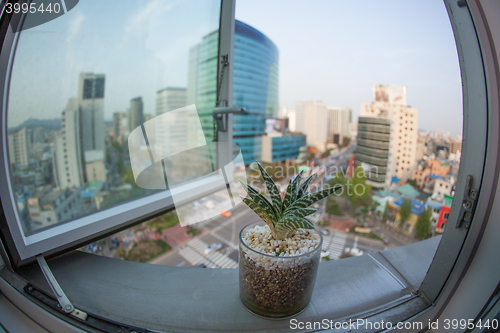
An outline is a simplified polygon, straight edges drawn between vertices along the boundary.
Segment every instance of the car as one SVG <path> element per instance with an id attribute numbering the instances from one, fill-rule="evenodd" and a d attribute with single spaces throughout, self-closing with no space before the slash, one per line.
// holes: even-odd
<path id="1" fill-rule="evenodd" d="M 345 252 L 350 254 L 354 256 L 359 256 L 363 255 L 363 251 L 357 248 L 347 248 L 346 247 Z"/>
<path id="2" fill-rule="evenodd" d="M 329 253 L 330 255 L 329 251 L 322 250 L 321 253 L 320 258 L 324 258 L 329 257 Z"/>
<path id="3" fill-rule="evenodd" d="M 218 242 L 217 243 L 213 243 L 204 249 L 204 254 L 207 255 L 222 248 L 222 243 Z"/>
<path id="4" fill-rule="evenodd" d="M 229 218 L 229 217 L 233 216 L 232 215 L 231 211 L 227 211 L 222 209 L 220 210 L 220 214 L 224 216 Z"/>

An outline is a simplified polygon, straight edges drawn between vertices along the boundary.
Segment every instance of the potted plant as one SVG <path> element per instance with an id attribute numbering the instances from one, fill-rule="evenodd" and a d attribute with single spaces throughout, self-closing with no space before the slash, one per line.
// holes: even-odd
<path id="1" fill-rule="evenodd" d="M 316 210 L 307 207 L 335 192 L 341 185 L 311 193 L 307 191 L 314 174 L 301 184 L 302 171 L 295 179 L 290 180 L 283 201 L 275 183 L 262 166 L 258 163 L 261 174 L 270 195 L 271 201 L 250 185 L 241 182 L 249 197 L 240 196 L 244 202 L 263 220 L 251 224 L 242 229 L 240 233 L 239 273 L 240 295 L 243 304 L 252 312 L 258 315 L 271 318 L 286 318 L 297 314 L 305 308 L 310 300 L 314 286 L 321 252 L 322 238 L 321 234 L 314 229 L 314 224 L 303 217 L 313 214 Z"/>

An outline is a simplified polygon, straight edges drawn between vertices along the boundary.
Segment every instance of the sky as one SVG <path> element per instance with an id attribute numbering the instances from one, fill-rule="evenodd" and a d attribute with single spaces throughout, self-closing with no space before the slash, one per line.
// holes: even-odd
<path id="1" fill-rule="evenodd" d="M 462 134 L 462 93 L 457 51 L 450 22 L 443 2 L 432 0 L 413 1 L 329 0 L 298 1 L 294 0 L 237 0 L 236 18 L 261 31 L 275 43 L 280 53 L 280 105 L 293 109 L 297 101 L 320 100 L 331 106 L 350 107 L 353 111 L 353 119 L 358 117 L 361 103 L 372 103 L 372 83 L 403 85 L 407 87 L 407 104 L 419 110 L 419 128 L 432 131 L 445 130 L 457 135 Z"/>
<path id="2" fill-rule="evenodd" d="M 254 27 L 269 37 L 278 47 L 280 54 L 280 106 L 294 108 L 297 101 L 320 100 L 332 106 L 351 107 L 355 120 L 359 114 L 360 104 L 372 102 L 372 83 L 406 85 L 408 105 L 419 109 L 419 128 L 433 131 L 441 129 L 460 135 L 462 130 L 462 109 L 461 82 L 456 48 L 450 23 L 443 2 L 433 0 L 407 1 L 269 0 L 236 0 L 236 18 Z M 59 118 L 69 98 L 77 96 L 78 75 L 81 71 L 106 74 L 105 119 L 109 120 L 114 112 L 124 112 L 134 97 L 142 96 L 145 113 L 155 114 L 155 97 L 157 91 L 169 86 L 186 87 L 187 83 L 189 48 L 201 41 L 202 37 L 219 27 L 219 2 L 214 0 L 176 1 L 152 0 L 148 1 L 130 0 L 86 0 L 64 15 L 43 25 L 22 32 L 15 58 L 10 89 L 8 123 L 15 127 L 28 118 Z"/>

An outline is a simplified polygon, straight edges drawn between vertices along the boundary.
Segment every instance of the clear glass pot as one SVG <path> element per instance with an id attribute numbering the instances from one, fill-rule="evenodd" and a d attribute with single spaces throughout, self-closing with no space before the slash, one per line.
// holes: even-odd
<path id="1" fill-rule="evenodd" d="M 239 280 L 240 298 L 248 310 L 257 315 L 269 318 L 287 318 L 295 315 L 303 311 L 310 301 L 314 287 L 319 264 L 323 239 L 321 234 L 317 230 L 313 230 L 320 236 L 320 243 L 310 252 L 298 255 L 285 257 L 261 253 L 249 247 L 243 240 L 250 229 L 258 225 L 265 226 L 265 222 L 260 221 L 249 224 L 241 230 L 239 237 L 240 242 L 239 261 Z"/>

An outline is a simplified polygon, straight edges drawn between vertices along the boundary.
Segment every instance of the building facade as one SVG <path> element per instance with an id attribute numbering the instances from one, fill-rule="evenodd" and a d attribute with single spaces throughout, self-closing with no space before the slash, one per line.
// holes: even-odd
<path id="1" fill-rule="evenodd" d="M 22 127 L 22 128 L 8 134 L 9 156 L 11 166 L 12 165 L 27 165 L 29 162 L 29 138 L 28 131 L 26 127 Z"/>
<path id="2" fill-rule="evenodd" d="M 158 91 L 156 97 L 156 115 L 160 115 L 170 111 L 178 109 L 184 107 L 188 105 L 187 100 L 187 88 L 172 87 L 168 87 Z M 141 117 L 144 118 L 143 114 Z"/>
<path id="3" fill-rule="evenodd" d="M 235 29 L 233 88 L 233 105 L 246 108 L 246 115 L 233 115 L 233 142 L 239 146 L 246 164 L 261 159 L 262 149 L 262 137 L 265 133 L 265 117 L 278 117 L 278 108 L 279 52 L 275 44 L 261 32 L 242 22 L 236 20 Z M 196 106 L 205 137 L 209 141 L 213 141 L 213 122 L 212 111 L 216 104 L 218 52 L 217 48 L 218 34 L 217 30 L 203 38 L 202 42 L 190 48 L 187 96 L 187 104 L 196 104 Z"/>
<path id="4" fill-rule="evenodd" d="M 130 107 L 128 111 L 128 126 L 129 132 L 132 132 L 137 127 L 142 125 L 144 121 L 143 110 L 143 104 L 142 97 L 137 97 L 130 100 Z"/>
<path id="5" fill-rule="evenodd" d="M 327 106 L 325 103 L 318 101 L 313 101 L 309 102 L 297 102 L 295 107 L 296 115 L 296 131 L 305 134 L 307 138 L 307 144 L 314 146 L 321 151 L 325 151 L 328 132 L 328 121 Z"/>
<path id="6" fill-rule="evenodd" d="M 361 117 L 376 117 L 380 116 L 391 120 L 391 131 L 390 152 L 392 156 L 391 164 L 388 165 L 393 177 L 397 177 L 406 181 L 407 179 L 412 178 L 417 162 L 416 158 L 417 154 L 418 128 L 418 110 L 408 106 L 383 102 L 376 102 L 374 103 L 361 105 Z"/>
<path id="7" fill-rule="evenodd" d="M 261 161 L 264 162 L 272 163 L 280 161 L 284 161 L 288 159 L 294 159 L 298 157 L 300 152 L 300 147 L 306 146 L 306 136 L 302 135 L 291 135 L 287 136 L 279 135 L 268 135 L 262 137 L 262 156 Z"/>
<path id="8" fill-rule="evenodd" d="M 391 182 L 392 174 L 391 166 L 392 162 L 390 150 L 391 144 L 391 119 L 384 117 L 358 117 L 358 123 L 357 146 L 355 153 L 355 163 L 356 167 L 361 166 L 365 170 L 367 183 L 376 189 L 385 189 L 389 188 Z"/>

